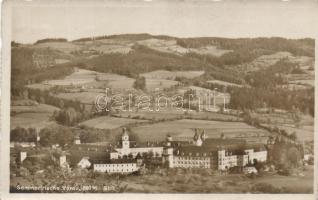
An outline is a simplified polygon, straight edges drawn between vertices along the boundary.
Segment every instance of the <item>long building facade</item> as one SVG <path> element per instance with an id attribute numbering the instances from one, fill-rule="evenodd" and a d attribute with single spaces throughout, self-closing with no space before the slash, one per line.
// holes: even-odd
<path id="1" fill-rule="evenodd" d="M 137 161 L 140 160 L 141 155 L 148 154 L 153 158 L 162 159 L 162 164 L 166 164 L 169 168 L 197 168 L 219 170 L 227 170 L 233 167 L 244 167 L 255 162 L 267 162 L 267 150 L 260 148 L 249 148 L 243 141 L 231 139 L 208 139 L 204 131 L 200 134 L 196 131 L 194 136 L 192 142 L 186 141 L 188 142 L 173 141 L 172 136 L 167 136 L 166 141 L 159 143 L 134 144 L 129 140 L 129 136 L 125 128 L 121 140 L 121 146 L 113 148 L 108 155 L 109 160 L 96 163 L 92 162 L 94 171 L 112 173 L 131 173 L 139 170 L 141 166 Z"/>
<path id="2" fill-rule="evenodd" d="M 131 162 L 125 161 L 127 162 L 117 163 L 94 163 L 93 166 L 94 171 L 100 172 L 113 173 L 121 173 L 123 174 L 128 173 L 132 173 L 138 171 L 139 167 L 138 167 L 136 162 Z"/>

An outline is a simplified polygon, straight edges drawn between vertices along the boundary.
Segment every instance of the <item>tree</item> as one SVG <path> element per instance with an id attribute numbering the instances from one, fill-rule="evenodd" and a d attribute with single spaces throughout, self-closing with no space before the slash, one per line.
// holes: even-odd
<path id="1" fill-rule="evenodd" d="M 135 81 L 133 86 L 135 89 L 139 89 L 144 90 L 146 89 L 146 81 L 145 77 L 141 76 L 138 76 Z"/>
<path id="2" fill-rule="evenodd" d="M 57 113 L 55 113 L 55 117 L 56 121 L 60 123 L 65 125 L 72 126 L 76 124 L 82 118 L 81 113 L 77 112 L 74 108 L 70 107 L 69 107 L 66 109 L 61 110 Z"/>
<path id="3" fill-rule="evenodd" d="M 297 139 L 297 135 L 296 132 L 292 132 L 289 136 L 292 141 L 293 139 L 294 143 Z"/>
<path id="4" fill-rule="evenodd" d="M 295 147 L 291 147 L 293 148 L 289 148 L 287 155 L 287 160 L 289 161 L 290 165 L 294 167 L 298 167 L 299 165 L 299 161 L 300 163 L 301 158 L 299 150 Z"/>

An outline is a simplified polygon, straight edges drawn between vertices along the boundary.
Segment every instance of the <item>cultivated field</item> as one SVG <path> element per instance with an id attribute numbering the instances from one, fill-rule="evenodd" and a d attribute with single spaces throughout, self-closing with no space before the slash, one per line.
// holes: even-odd
<path id="1" fill-rule="evenodd" d="M 198 54 L 202 54 L 203 55 L 208 54 L 219 57 L 220 56 L 221 56 L 227 53 L 232 52 L 232 50 L 228 50 L 220 49 L 218 47 L 210 45 L 207 45 L 209 46 L 205 46 L 200 48 L 189 48 L 190 53 L 191 52 L 194 52 Z"/>
<path id="2" fill-rule="evenodd" d="M 44 84 L 58 86 L 65 86 L 80 85 L 84 85 L 87 83 L 89 83 L 101 81 L 110 81 L 108 82 L 115 81 L 122 81 L 126 79 L 127 79 L 127 77 L 115 74 L 109 73 L 101 73 L 89 70 L 82 69 L 78 69 L 76 68 L 74 73 L 70 74 L 72 75 L 67 76 L 63 79 L 59 80 L 53 80 L 45 81 Z"/>
<path id="3" fill-rule="evenodd" d="M 64 93 L 60 93 L 53 95 L 56 97 L 62 99 L 70 100 L 74 101 L 78 101 L 82 103 L 90 104 L 94 104 L 95 101 L 98 96 L 104 94 L 101 92 L 97 92 L 91 91 L 93 92 L 80 92 Z"/>
<path id="4" fill-rule="evenodd" d="M 200 87 L 194 86 L 189 86 L 187 87 L 182 87 L 177 90 L 177 93 L 182 95 L 183 94 L 190 90 L 193 91 L 194 96 L 192 101 L 194 102 L 199 100 L 198 99 L 200 98 L 200 102 L 202 102 L 202 104 L 209 105 L 213 106 L 213 99 L 215 94 L 215 103 L 218 105 L 224 105 L 224 101 L 226 105 L 227 104 L 230 102 L 230 94 L 228 93 L 224 93 L 219 91 L 215 91 L 208 89 Z M 210 101 L 209 99 L 210 97 Z"/>
<path id="5" fill-rule="evenodd" d="M 148 91 L 152 91 L 158 88 L 159 89 L 170 88 L 170 87 L 178 84 L 179 82 L 177 81 L 161 79 L 146 79 L 146 87 Z"/>
<path id="6" fill-rule="evenodd" d="M 242 71 L 256 71 L 262 69 L 264 69 L 272 65 L 273 65 L 282 59 L 287 59 L 292 62 L 306 61 L 304 59 L 300 59 L 300 57 L 296 57 L 294 56 L 289 52 L 278 52 L 273 54 L 267 55 L 263 55 L 257 58 L 251 62 L 242 64 L 235 67 L 237 70 Z"/>
<path id="7" fill-rule="evenodd" d="M 164 140 L 167 134 L 169 134 L 173 137 L 193 137 L 194 133 L 193 129 L 198 128 L 205 129 L 208 137 L 214 138 L 219 137 L 223 132 L 226 137 L 240 136 L 243 134 L 247 134 L 251 136 L 260 136 L 269 135 L 268 132 L 248 125 L 242 122 L 227 122 L 217 121 L 195 120 L 184 119 L 180 120 L 163 122 L 149 125 L 144 125 L 137 127 L 132 128 L 132 131 L 138 134 L 141 139 L 147 141 L 154 141 L 158 140 L 159 141 Z"/>
<path id="8" fill-rule="evenodd" d="M 59 109 L 53 106 L 48 105 L 44 104 L 24 105 L 16 101 L 17 102 L 13 102 L 14 106 L 11 106 L 11 129 L 13 129 L 17 127 L 32 128 L 40 129 L 48 126 L 56 124 L 56 122 L 51 120 L 50 118 L 52 117 L 54 111 L 58 111 Z"/>
<path id="9" fill-rule="evenodd" d="M 146 120 L 141 120 L 125 118 L 121 118 L 105 116 L 101 116 L 103 117 L 99 117 L 88 120 L 81 123 L 79 124 L 89 127 L 99 129 L 113 129 L 130 125 L 131 124 L 136 124 L 144 122 L 146 122 Z"/>
<path id="10" fill-rule="evenodd" d="M 227 115 L 213 112 L 197 112 L 193 110 L 184 111 L 175 109 L 166 108 L 162 107 L 157 111 L 158 108 L 153 108 L 151 109 L 155 111 L 143 110 L 140 109 L 137 113 L 136 111 L 130 112 L 122 112 L 124 111 L 113 114 L 119 117 L 130 118 L 138 119 L 155 120 L 155 121 L 177 119 L 183 119 L 181 118 L 192 119 L 213 120 L 234 121 L 239 121 L 243 120 L 239 118 L 231 115 Z"/>
<path id="11" fill-rule="evenodd" d="M 144 45 L 155 50 L 164 52 L 178 54 L 178 55 L 187 53 L 192 52 L 194 52 L 200 54 L 209 54 L 215 56 L 221 56 L 226 53 L 230 52 L 233 50 L 228 50 L 220 49 L 215 46 L 208 45 L 200 48 L 185 48 L 181 46 L 178 45 L 176 40 L 170 40 L 152 39 L 146 39 L 148 40 L 143 40 L 136 42 L 139 44 Z"/>

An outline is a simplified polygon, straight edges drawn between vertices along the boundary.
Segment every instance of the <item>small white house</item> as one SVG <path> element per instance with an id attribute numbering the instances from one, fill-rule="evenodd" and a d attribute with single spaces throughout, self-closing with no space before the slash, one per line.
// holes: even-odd
<path id="1" fill-rule="evenodd" d="M 254 167 L 244 167 L 243 172 L 245 174 L 253 174 L 251 173 L 257 174 L 258 172 L 256 168 Z"/>
<path id="2" fill-rule="evenodd" d="M 89 157 L 83 157 L 77 165 L 79 167 L 83 169 L 86 169 L 90 167 L 91 166 L 91 162 L 89 161 Z"/>
<path id="3" fill-rule="evenodd" d="M 313 159 L 313 155 L 311 154 L 305 154 L 303 159 L 305 160 L 303 161 L 309 161 L 312 157 Z"/>

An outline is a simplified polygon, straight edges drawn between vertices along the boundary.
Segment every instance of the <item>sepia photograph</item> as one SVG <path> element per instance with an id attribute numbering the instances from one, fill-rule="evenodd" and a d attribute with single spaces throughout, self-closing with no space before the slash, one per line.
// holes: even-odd
<path id="1" fill-rule="evenodd" d="M 130 193 L 187 194 L 314 194 L 315 154 L 315 41 L 318 25 L 317 15 L 318 1 L 290 1 L 286 0 L 256 1 L 245 0 L 229 1 L 224 0 L 204 1 L 185 0 L 181 1 L 152 0 L 138 1 L 70 1 L 60 2 L 20 1 L 5 1 L 4 13 L 8 8 L 10 21 L 3 24 L 11 34 L 7 37 L 8 67 L 8 87 L 2 87 L 2 94 L 8 91 L 8 116 L 0 116 L 7 120 L 8 131 L 2 131 L 1 139 L 8 141 L 1 153 L 5 152 L 8 162 L 0 163 L 9 169 L 7 186 L 9 194 L 22 193 L 99 193 Z"/>

